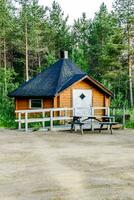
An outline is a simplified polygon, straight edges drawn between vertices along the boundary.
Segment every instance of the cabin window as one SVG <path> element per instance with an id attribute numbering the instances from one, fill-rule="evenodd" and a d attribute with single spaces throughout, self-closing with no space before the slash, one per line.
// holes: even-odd
<path id="1" fill-rule="evenodd" d="M 33 109 L 43 108 L 41 107 L 43 107 L 43 103 L 42 99 L 31 99 L 29 103 L 29 107 Z"/>
<path id="2" fill-rule="evenodd" d="M 80 96 L 81 99 L 83 100 L 86 96 L 82 93 Z"/>

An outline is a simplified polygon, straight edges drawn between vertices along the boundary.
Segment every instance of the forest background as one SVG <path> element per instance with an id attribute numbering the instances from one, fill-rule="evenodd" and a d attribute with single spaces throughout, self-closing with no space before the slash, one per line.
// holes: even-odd
<path id="1" fill-rule="evenodd" d="M 60 50 L 67 50 L 69 53 L 69 58 L 78 65 L 81 69 L 94 78 L 99 81 L 113 92 L 114 96 L 112 100 L 111 106 L 117 107 L 134 108 L 134 34 L 134 0 L 114 0 L 112 11 L 109 11 L 104 3 L 100 4 L 100 9 L 95 14 L 94 19 L 88 19 L 84 13 L 69 26 L 68 20 L 69 16 L 65 16 L 64 12 L 60 6 L 55 0 L 50 7 L 44 7 L 39 4 L 38 0 L 0 0 L 0 126 L 6 126 L 11 127 L 15 118 L 14 111 L 14 101 L 7 96 L 8 93 L 16 88 L 25 81 L 26 81 L 59 59 Z M 134 120 L 132 120 L 129 127 L 134 127 Z M 134 119 L 134 115 L 133 113 L 132 119 Z"/>

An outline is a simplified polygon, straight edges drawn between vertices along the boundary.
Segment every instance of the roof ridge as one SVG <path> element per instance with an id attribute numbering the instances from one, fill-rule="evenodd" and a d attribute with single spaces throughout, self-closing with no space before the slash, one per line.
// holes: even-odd
<path id="1" fill-rule="evenodd" d="M 59 89 L 58 89 L 60 81 L 62 75 L 63 67 L 64 62 L 65 64 L 65 59 L 61 59 L 59 60 L 63 62 L 62 63 L 60 67 L 61 68 L 60 71 L 58 79 L 57 84 L 55 91 L 55 96 L 56 94 L 57 93 Z"/>
<path id="2" fill-rule="evenodd" d="M 61 85 L 61 88 L 60 86 L 56 94 L 59 93 L 64 86 L 64 84 L 65 86 L 67 82 L 68 83 L 72 78 L 76 76 L 76 73 L 75 75 L 72 75 L 67 81 L 66 79 L 66 83 L 65 81 L 63 85 Z M 83 78 L 87 76 L 86 74 L 87 73 L 83 74 Z M 77 74 L 77 75 L 81 75 L 79 74 Z"/>
<path id="3" fill-rule="evenodd" d="M 58 93 L 65 84 L 71 80 L 74 75 L 73 74 L 70 78 L 65 81 L 63 85 L 62 84 L 59 88 L 55 88 L 58 89 L 56 91 L 56 95 Z"/>

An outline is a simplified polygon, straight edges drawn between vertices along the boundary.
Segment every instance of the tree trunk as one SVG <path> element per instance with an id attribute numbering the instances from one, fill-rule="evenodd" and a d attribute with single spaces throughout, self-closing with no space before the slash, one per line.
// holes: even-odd
<path id="1" fill-rule="evenodd" d="M 25 67 L 26 73 L 25 71 L 26 75 L 26 81 L 30 80 L 29 79 L 29 73 L 28 60 L 28 37 L 27 26 L 27 22 L 25 22 L 25 60 L 26 58 L 25 63 Z"/>
<path id="2" fill-rule="evenodd" d="M 4 37 L 4 45 L 3 43 L 4 49 L 4 70 L 5 74 L 5 78 L 4 82 L 5 80 L 5 85 L 4 89 L 5 91 L 5 95 L 7 92 L 7 84 L 6 75 L 7 67 L 7 63 L 6 50 L 6 42 Z"/>
<path id="3" fill-rule="evenodd" d="M 2 39 L 0 37 L 0 69 L 2 66 Z"/>
<path id="4" fill-rule="evenodd" d="M 127 26 L 128 32 L 128 69 L 129 83 L 129 94 L 130 102 L 130 106 L 133 107 L 133 91 L 132 76 L 132 62 L 131 47 L 131 41 L 132 43 L 131 38 L 131 26 L 129 22 Z"/>
<path id="5" fill-rule="evenodd" d="M 40 69 L 41 65 L 41 58 L 39 50 L 39 44 L 38 35 L 37 38 L 37 50 L 38 48 L 37 56 L 38 66 Z"/>
<path id="6" fill-rule="evenodd" d="M 39 69 L 41 66 L 41 62 L 40 53 L 38 53 L 38 63 Z"/>

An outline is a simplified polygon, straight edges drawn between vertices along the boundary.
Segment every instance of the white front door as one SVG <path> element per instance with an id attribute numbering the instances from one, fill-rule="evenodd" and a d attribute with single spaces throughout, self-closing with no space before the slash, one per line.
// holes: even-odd
<path id="1" fill-rule="evenodd" d="M 90 107 L 92 106 L 92 90 L 76 89 L 74 89 L 73 92 L 73 101 L 74 115 L 81 116 L 89 116 L 91 115 L 91 111 Z"/>

